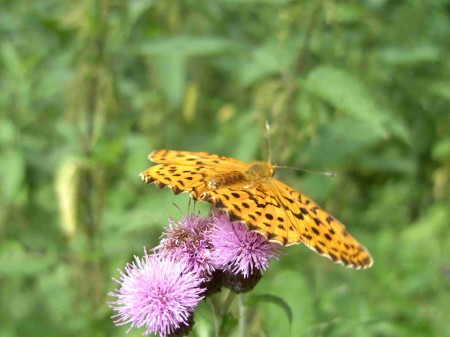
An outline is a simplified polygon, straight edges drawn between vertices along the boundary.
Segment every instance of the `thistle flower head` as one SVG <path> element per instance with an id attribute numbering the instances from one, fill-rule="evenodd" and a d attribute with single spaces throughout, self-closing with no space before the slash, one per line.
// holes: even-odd
<path id="1" fill-rule="evenodd" d="M 181 221 L 176 221 L 170 218 L 166 233 L 164 233 L 160 243 L 156 249 L 160 255 L 174 258 L 176 260 L 183 259 L 187 261 L 191 269 L 197 272 L 203 277 L 209 278 L 214 270 L 214 266 L 211 259 L 211 246 L 209 234 L 212 227 L 212 223 L 210 219 L 197 215 L 192 214 L 190 215 L 185 215 Z"/>
<path id="2" fill-rule="evenodd" d="M 184 260 L 177 260 L 170 258 L 147 254 L 141 259 L 135 256 L 135 261 L 127 265 L 124 271 L 120 271 L 120 279 L 115 281 L 120 285 L 119 289 L 108 294 L 116 298 L 114 302 L 109 303 L 110 307 L 118 313 L 113 316 L 116 325 L 131 324 L 129 329 L 145 327 L 144 335 L 154 333 L 164 337 L 172 336 L 180 330 L 184 330 L 191 325 L 194 308 L 202 298 L 203 289 L 199 286 L 203 281 L 196 272 L 190 270 L 188 263 Z"/>
<path id="3" fill-rule="evenodd" d="M 241 274 L 246 278 L 257 272 L 263 272 L 269 265 L 268 260 L 271 258 L 277 258 L 279 254 L 279 245 L 269 242 L 265 237 L 258 233 L 249 231 L 245 225 L 239 222 L 231 222 L 226 213 L 222 212 L 217 214 L 213 215 L 214 225 L 210 235 L 212 247 L 212 258 L 217 268 L 230 271 L 237 274 Z"/>

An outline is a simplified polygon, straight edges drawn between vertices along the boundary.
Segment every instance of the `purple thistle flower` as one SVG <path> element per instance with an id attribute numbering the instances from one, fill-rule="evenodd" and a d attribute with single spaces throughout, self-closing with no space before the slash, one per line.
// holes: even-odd
<path id="1" fill-rule="evenodd" d="M 211 219 L 192 214 L 190 215 L 184 215 L 182 221 L 176 221 L 169 218 L 169 224 L 167 228 L 167 233 L 164 233 L 160 243 L 156 249 L 161 256 L 172 257 L 176 260 L 182 259 L 186 259 L 191 269 L 199 273 L 202 277 L 209 278 L 212 274 L 214 270 L 214 265 L 211 259 L 211 246 L 209 234 L 213 225 Z"/>
<path id="2" fill-rule="evenodd" d="M 146 255 L 141 259 L 135 256 L 135 261 L 126 265 L 124 272 L 120 270 L 120 280 L 115 280 L 121 287 L 114 292 L 109 292 L 110 296 L 116 297 L 115 301 L 108 304 L 118 313 L 113 316 L 116 325 L 131 324 L 129 329 L 145 327 L 144 335 L 154 333 L 164 337 L 169 336 L 191 325 L 194 308 L 203 297 L 201 295 L 205 290 L 199 286 L 203 281 L 198 274 L 191 270 L 185 260 L 178 261 L 156 255 Z"/>
<path id="3" fill-rule="evenodd" d="M 258 233 L 249 231 L 245 225 L 239 222 L 231 222 L 226 213 L 223 212 L 213 215 L 214 225 L 210 235 L 213 248 L 212 255 L 213 260 L 218 268 L 237 274 L 242 274 L 243 278 L 248 278 L 254 274 L 260 273 L 269 267 L 268 259 L 272 258 L 277 258 L 280 253 L 278 249 L 279 245 L 270 242 L 262 235 Z"/>

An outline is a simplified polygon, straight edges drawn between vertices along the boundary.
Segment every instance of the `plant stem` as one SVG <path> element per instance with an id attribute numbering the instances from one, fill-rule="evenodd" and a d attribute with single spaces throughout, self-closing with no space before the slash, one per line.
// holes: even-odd
<path id="1" fill-rule="evenodd" d="M 211 309 L 213 313 L 214 324 L 215 332 L 215 337 L 220 337 L 220 333 L 221 317 L 218 313 L 216 308 L 216 304 L 214 302 L 211 297 L 207 297 L 209 298 L 207 299 L 211 307 Z"/>
<path id="2" fill-rule="evenodd" d="M 240 337 L 244 337 L 248 334 L 246 334 L 247 326 L 247 308 L 245 304 L 245 295 L 243 294 L 239 294 L 238 298 L 239 316 L 239 335 Z"/>
<path id="3" fill-rule="evenodd" d="M 222 308 L 221 313 L 220 311 L 221 316 L 225 315 L 228 311 L 230 307 L 232 302 L 237 294 L 230 290 Z"/>
<path id="4" fill-rule="evenodd" d="M 217 303 L 210 297 L 207 299 L 210 304 L 213 313 L 214 321 L 215 332 L 214 336 L 216 337 L 220 337 L 220 330 L 222 322 L 223 317 L 228 311 L 234 298 L 235 298 L 236 294 L 230 290 L 224 302 L 221 310 L 220 311 L 216 308 L 218 307 Z"/>

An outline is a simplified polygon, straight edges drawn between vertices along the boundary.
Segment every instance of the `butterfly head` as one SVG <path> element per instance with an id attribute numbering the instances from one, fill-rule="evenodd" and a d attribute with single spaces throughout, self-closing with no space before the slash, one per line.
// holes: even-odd
<path id="1" fill-rule="evenodd" d="M 268 178 L 273 176 L 274 172 L 274 166 L 271 164 L 267 162 L 252 162 L 246 171 L 246 175 L 250 178 L 253 179 Z"/>

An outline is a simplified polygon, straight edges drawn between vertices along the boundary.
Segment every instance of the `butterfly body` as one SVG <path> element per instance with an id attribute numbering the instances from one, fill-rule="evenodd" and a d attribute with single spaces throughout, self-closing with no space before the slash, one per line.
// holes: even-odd
<path id="1" fill-rule="evenodd" d="M 142 172 L 140 176 L 147 183 L 154 183 L 161 188 L 169 186 L 175 194 L 186 192 L 190 194 L 193 199 L 206 201 L 222 209 L 226 210 L 233 221 L 240 221 L 246 224 L 249 230 L 261 233 L 270 241 L 286 245 L 302 243 L 318 253 L 346 266 L 359 269 L 371 266 L 372 260 L 367 250 L 352 237 L 341 223 L 323 210 L 309 198 L 286 185 L 273 177 L 275 166 L 269 163 L 256 161 L 245 163 L 232 158 L 201 152 L 196 152 L 165 150 L 157 150 L 149 155 L 149 159 L 158 164 Z"/>
<path id="2" fill-rule="evenodd" d="M 222 173 L 209 178 L 206 183 L 208 190 L 215 190 L 219 188 L 226 188 L 235 187 L 236 185 L 241 186 L 244 188 L 250 188 L 255 187 L 261 183 L 265 183 L 268 178 L 272 177 L 273 173 L 273 168 L 269 163 L 259 162 L 250 162 L 246 170 L 242 171 L 234 171 Z"/>

